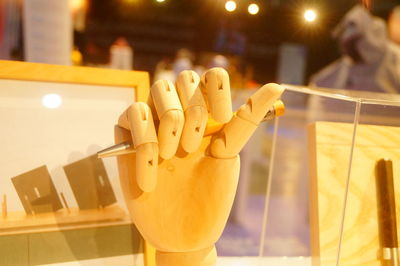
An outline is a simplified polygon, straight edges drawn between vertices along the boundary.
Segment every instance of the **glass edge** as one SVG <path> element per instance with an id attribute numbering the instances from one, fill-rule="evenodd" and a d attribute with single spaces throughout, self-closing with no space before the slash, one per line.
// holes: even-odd
<path id="1" fill-rule="evenodd" d="M 323 97 L 331 98 L 336 99 L 352 102 L 360 102 L 364 104 L 385 105 L 395 106 L 400 107 L 400 101 L 395 101 L 379 99 L 375 99 L 359 97 L 354 97 L 341 94 L 337 93 L 338 94 L 324 91 L 318 90 L 318 88 L 312 89 L 308 87 L 304 86 L 293 85 L 287 84 L 281 84 L 286 90 L 305 94 L 315 95 Z"/>

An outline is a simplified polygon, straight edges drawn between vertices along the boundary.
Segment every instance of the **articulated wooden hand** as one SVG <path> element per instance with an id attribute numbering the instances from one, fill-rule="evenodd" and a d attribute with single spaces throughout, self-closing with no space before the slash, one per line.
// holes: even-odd
<path id="1" fill-rule="evenodd" d="M 115 139 L 117 143 L 132 139 L 136 149 L 136 153 L 118 156 L 118 164 L 124 196 L 132 219 L 145 240 L 155 247 L 157 266 L 214 266 L 216 259 L 216 253 L 214 245 L 222 233 L 231 209 L 237 187 L 240 163 L 238 154 L 267 112 L 283 92 L 283 88 L 276 84 L 267 84 L 261 88 L 232 116 L 232 108 L 228 73 L 219 67 L 207 71 L 200 80 L 197 74 L 191 71 L 184 71 L 178 77 L 176 87 L 168 81 L 158 81 L 151 87 L 151 98 L 148 104 L 140 102 L 135 103 L 122 114 L 119 120 L 119 125 L 115 129 Z M 220 131 L 208 137 L 203 137 L 209 113 L 218 122 L 226 124 Z"/>

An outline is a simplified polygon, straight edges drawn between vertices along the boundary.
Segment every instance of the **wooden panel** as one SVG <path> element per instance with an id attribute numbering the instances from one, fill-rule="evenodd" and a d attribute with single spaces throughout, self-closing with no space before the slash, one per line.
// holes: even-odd
<path id="1" fill-rule="evenodd" d="M 25 235 L 18 235 L 16 236 L 0 236 L 0 265 L 14 266 L 25 266 L 29 265 L 28 242 L 28 237 Z"/>
<path id="2" fill-rule="evenodd" d="M 130 254 L 136 254 L 142 252 L 141 247 L 141 238 L 135 227 L 131 225 L 120 225 L 122 226 L 103 227 L 87 229 L 33 234 L 29 236 L 30 265 L 57 263 L 62 262 L 82 260 L 106 257 L 127 255 Z"/>
<path id="3" fill-rule="evenodd" d="M 46 166 L 44 165 L 30 171 L 24 173 L 12 178 L 12 181 L 20 199 L 23 206 L 27 214 L 34 214 L 51 212 L 56 211 L 62 208 L 61 202 L 52 180 L 49 172 Z"/>
<path id="4" fill-rule="evenodd" d="M 356 265 L 377 266 L 381 264 L 378 258 L 380 249 L 379 245 L 376 194 L 374 172 L 376 160 L 383 158 L 391 158 L 393 162 L 395 188 L 400 188 L 400 128 L 394 127 L 367 125 L 358 125 L 353 160 L 344 228 L 343 242 L 341 249 L 340 265 Z M 324 122 L 318 122 L 310 126 L 309 136 L 310 154 L 310 206 L 311 240 L 313 260 L 313 265 L 336 265 L 336 259 L 342 210 L 353 127 L 351 124 Z M 400 189 L 396 193 L 396 201 L 400 203 Z M 400 209 L 400 204 L 397 204 L 397 214 Z M 400 218 L 398 216 L 397 221 L 399 227 Z"/>
<path id="5" fill-rule="evenodd" d="M 9 235 L 34 231 L 44 232 L 65 229 L 65 227 L 95 227 L 104 226 L 105 223 L 127 223 L 129 220 L 124 210 L 117 205 L 112 205 L 102 209 L 80 210 L 76 208 L 67 209 L 63 209 L 56 212 L 38 214 L 36 215 L 27 215 L 23 212 L 11 212 L 4 218 L 0 218 L 0 235 Z"/>
<path id="6" fill-rule="evenodd" d="M 103 161 L 96 154 L 69 164 L 63 167 L 76 200 L 80 209 L 94 209 L 110 205 L 116 202 L 115 194 L 109 180 Z"/>

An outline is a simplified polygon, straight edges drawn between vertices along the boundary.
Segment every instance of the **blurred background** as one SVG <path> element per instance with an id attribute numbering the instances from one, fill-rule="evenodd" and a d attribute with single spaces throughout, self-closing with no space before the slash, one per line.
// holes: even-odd
<path id="1" fill-rule="evenodd" d="M 332 36 L 332 30 L 348 10 L 361 1 L 351 0 L 230 0 L 83 0 L 66 0 L 62 1 L 40 0 L 2 0 L 0 6 L 0 59 L 6 59 L 120 68 L 148 71 L 153 78 L 158 75 L 165 77 L 171 74 L 167 71 L 191 68 L 199 72 L 211 66 L 224 66 L 229 69 L 232 79 L 233 87 L 240 88 L 250 87 L 268 82 L 283 82 L 295 84 L 307 84 L 312 74 L 338 57 L 340 52 Z M 387 21 L 392 10 L 400 2 L 395 0 L 363 0 L 364 4 L 368 6 L 373 14 Z M 60 60 L 56 58 L 65 56 L 67 50 L 74 51 L 68 59 Z M 61 52 L 57 42 L 62 42 L 65 49 Z"/>

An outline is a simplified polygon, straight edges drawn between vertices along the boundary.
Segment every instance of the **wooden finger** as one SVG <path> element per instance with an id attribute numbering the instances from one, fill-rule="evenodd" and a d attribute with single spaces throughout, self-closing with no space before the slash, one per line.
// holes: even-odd
<path id="1" fill-rule="evenodd" d="M 125 113 L 128 122 L 127 125 L 131 132 L 132 140 L 136 150 L 136 179 L 139 187 L 146 192 L 150 192 L 155 189 L 156 184 L 158 161 L 158 142 L 151 111 L 147 104 L 140 102 L 132 104 Z M 124 123 L 125 119 L 119 119 Z"/>
<path id="2" fill-rule="evenodd" d="M 128 120 L 128 111 L 129 111 L 131 107 L 128 107 L 120 116 L 118 120 L 118 126 L 120 126 L 120 127 L 125 129 L 130 130 L 130 128 Z"/>
<path id="3" fill-rule="evenodd" d="M 204 73 L 201 80 L 201 86 L 206 90 L 207 100 L 208 105 L 211 115 L 216 121 L 221 123 L 225 123 L 229 122 L 232 117 L 232 104 L 230 87 L 229 78 L 227 71 L 222 68 L 212 68 Z"/>
<path id="4" fill-rule="evenodd" d="M 157 179 L 158 157 L 159 150 L 158 149 L 158 145 L 155 143 L 148 143 L 140 145 L 136 149 L 136 177 L 138 185 L 144 192 L 150 192 L 154 190 L 156 186 Z"/>
<path id="5" fill-rule="evenodd" d="M 151 89 L 151 93 L 157 114 L 160 121 L 158 131 L 158 135 L 160 155 L 163 159 L 169 159 L 173 157 L 177 150 L 181 136 L 184 124 L 184 116 L 181 104 L 175 87 L 170 81 L 160 80 L 155 82 Z"/>
<path id="6" fill-rule="evenodd" d="M 263 86 L 249 98 L 248 102 L 240 107 L 231 121 L 224 126 L 224 127 L 212 142 L 210 151 L 212 156 L 218 158 L 230 158 L 236 156 L 244 146 L 266 114 L 272 107 L 276 100 L 280 97 L 284 90 L 284 89 L 281 85 L 271 83 Z"/>
<path id="7" fill-rule="evenodd" d="M 190 153 L 196 151 L 200 146 L 204 133 L 207 124 L 208 116 L 207 108 L 199 86 L 200 78 L 195 71 L 183 71 L 178 76 L 176 84 L 179 97 L 184 111 L 185 119 L 181 140 L 182 147 L 185 151 Z"/>

